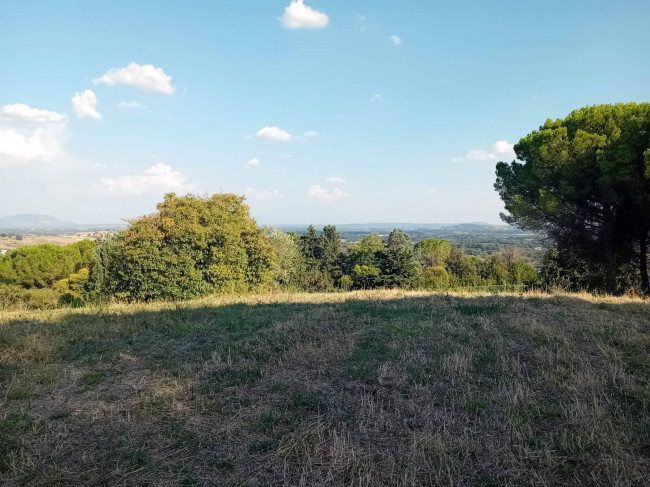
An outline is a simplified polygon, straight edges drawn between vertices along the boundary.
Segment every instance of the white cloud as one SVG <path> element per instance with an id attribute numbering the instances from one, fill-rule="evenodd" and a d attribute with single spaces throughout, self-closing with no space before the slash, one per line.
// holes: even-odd
<path id="1" fill-rule="evenodd" d="M 379 101 L 383 101 L 384 99 L 384 98 L 383 94 L 376 94 L 371 97 L 371 101 L 374 102 Z"/>
<path id="2" fill-rule="evenodd" d="M 328 177 L 326 180 L 326 182 L 334 184 L 345 184 L 348 182 L 344 178 L 336 176 L 331 176 L 333 177 Z"/>
<path id="3" fill-rule="evenodd" d="M 464 160 L 473 161 L 495 161 L 505 159 L 513 159 L 516 157 L 513 149 L 514 145 L 504 140 L 500 140 L 493 144 L 491 150 L 477 149 L 472 149 L 468 151 L 464 157 L 454 157 L 450 160 L 456 163 L 466 161 Z"/>
<path id="4" fill-rule="evenodd" d="M 106 193 L 116 195 L 132 196 L 152 192 L 180 192 L 187 191 L 192 188 L 192 184 L 190 184 L 187 177 L 181 173 L 173 170 L 171 166 L 163 163 L 158 163 L 140 173 L 130 175 L 126 175 L 115 178 L 101 178 L 98 187 Z"/>
<path id="5" fill-rule="evenodd" d="M 319 184 L 315 184 L 310 186 L 308 191 L 308 195 L 312 198 L 324 201 L 338 201 L 345 198 L 348 195 L 344 191 L 337 187 L 330 189 L 323 186 Z"/>
<path id="6" fill-rule="evenodd" d="M 48 110 L 33 108 L 23 104 L 11 104 L 0 107 L 0 117 L 9 119 L 40 123 L 62 123 L 67 121 L 67 115 Z"/>
<path id="7" fill-rule="evenodd" d="M 467 152 L 465 158 L 471 161 L 477 161 L 496 160 L 497 156 L 493 153 L 484 150 L 472 149 Z"/>
<path id="8" fill-rule="evenodd" d="M 286 7 L 284 13 L 280 18 L 283 27 L 287 29 L 318 29 L 326 27 L 329 23 L 329 18 L 325 13 L 315 10 L 304 4 L 304 0 L 292 0 L 289 6 Z"/>
<path id="9" fill-rule="evenodd" d="M 260 162 L 259 158 L 255 157 L 246 162 L 248 166 L 253 167 L 257 166 L 261 163 Z"/>
<path id="10" fill-rule="evenodd" d="M 292 139 L 292 135 L 276 126 L 266 126 L 257 132 L 256 137 L 269 140 L 281 141 L 286 142 Z"/>
<path id="11" fill-rule="evenodd" d="M 318 136 L 320 134 L 316 131 L 310 130 L 311 131 L 307 131 L 303 134 L 304 136 L 309 138 Z"/>
<path id="12" fill-rule="evenodd" d="M 67 116 L 56 112 L 34 108 L 21 104 L 11 104 L 0 107 L 0 166 L 5 166 L 28 163 L 33 160 L 49 160 L 64 153 L 63 146 L 64 139 L 67 132 Z"/>
<path id="13" fill-rule="evenodd" d="M 508 141 L 502 140 L 496 142 L 493 147 L 493 151 L 497 154 L 509 154 L 514 152 L 514 144 L 509 143 Z"/>
<path id="14" fill-rule="evenodd" d="M 64 126 L 60 123 L 55 125 L 48 125 L 27 133 L 9 128 L 6 129 L 0 128 L 0 167 L 5 166 L 30 162 L 32 160 L 49 160 L 56 156 L 63 154 L 62 139 L 64 134 Z"/>
<path id="15" fill-rule="evenodd" d="M 132 109 L 143 108 L 147 108 L 147 106 L 140 103 L 134 100 L 132 101 L 121 101 L 117 104 L 117 108 L 120 109 Z"/>
<path id="16" fill-rule="evenodd" d="M 175 88 L 172 84 L 172 77 L 166 74 L 162 68 L 156 67 L 150 64 L 146 65 L 140 65 L 132 61 L 127 67 L 110 69 L 103 75 L 99 78 L 93 79 L 93 83 L 98 84 L 103 84 L 112 86 L 117 85 L 127 85 L 147 91 L 171 95 L 175 92 Z"/>
<path id="17" fill-rule="evenodd" d="M 277 190 L 257 190 L 254 188 L 248 187 L 246 190 L 246 197 L 251 201 L 263 201 L 273 199 L 281 198 L 282 194 Z"/>
<path id="18" fill-rule="evenodd" d="M 389 37 L 389 40 L 394 44 L 392 45 L 398 46 L 402 45 L 402 40 L 399 36 L 395 35 L 393 35 Z"/>
<path id="19" fill-rule="evenodd" d="M 95 93 L 91 90 L 88 89 L 80 93 L 76 93 L 72 100 L 73 107 L 76 114 L 80 118 L 90 118 L 98 120 L 102 119 L 101 115 L 97 110 L 97 99 Z"/>

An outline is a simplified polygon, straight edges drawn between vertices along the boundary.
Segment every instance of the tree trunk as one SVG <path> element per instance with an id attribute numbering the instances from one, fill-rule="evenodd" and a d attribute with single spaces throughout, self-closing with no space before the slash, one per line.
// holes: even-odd
<path id="1" fill-rule="evenodd" d="M 608 293 L 612 294 L 616 294 L 617 290 L 616 271 L 617 271 L 616 258 L 614 254 L 611 249 L 607 249 L 605 253 L 606 281 L 606 289 Z"/>
<path id="2" fill-rule="evenodd" d="M 640 243 L 640 263 L 641 285 L 644 294 L 649 296 L 650 292 L 650 286 L 648 272 L 648 262 L 647 258 L 648 252 L 648 231 L 642 230 L 639 237 Z"/>
<path id="3" fill-rule="evenodd" d="M 603 247 L 605 260 L 606 280 L 605 284 L 607 292 L 611 294 L 616 294 L 617 290 L 617 284 L 616 280 L 617 268 L 616 256 L 613 243 L 613 239 L 614 217 L 612 209 L 609 208 L 605 211 L 603 227 Z"/>

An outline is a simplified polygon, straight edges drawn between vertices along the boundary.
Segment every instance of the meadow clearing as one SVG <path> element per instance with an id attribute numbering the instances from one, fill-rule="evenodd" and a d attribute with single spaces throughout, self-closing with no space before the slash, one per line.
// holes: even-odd
<path id="1" fill-rule="evenodd" d="M 0 313 L 0 483 L 4 485 L 353 485 L 357 486 L 480 485 L 647 485 L 650 480 L 650 306 L 642 300 L 574 294 L 453 294 L 399 291 L 359 291 L 350 293 L 214 296 L 181 303 L 162 303 Z"/>

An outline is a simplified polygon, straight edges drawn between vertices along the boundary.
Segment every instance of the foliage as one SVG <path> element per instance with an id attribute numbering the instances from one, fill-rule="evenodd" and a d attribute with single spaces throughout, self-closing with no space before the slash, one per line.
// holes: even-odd
<path id="1" fill-rule="evenodd" d="M 340 285 L 341 289 L 345 291 L 349 291 L 352 287 L 354 283 L 353 278 L 349 275 L 345 274 L 341 276 L 340 281 Z"/>
<path id="2" fill-rule="evenodd" d="M 45 310 L 57 308 L 60 304 L 61 294 L 53 289 L 45 288 L 41 289 L 35 288 L 26 289 L 20 286 L 3 284 L 0 284 L 0 309 L 10 309 L 21 308 L 35 310 Z"/>
<path id="3" fill-rule="evenodd" d="M 426 289 L 444 289 L 449 287 L 450 279 L 446 270 L 443 266 L 425 267 L 422 276 L 422 287 Z"/>
<path id="4" fill-rule="evenodd" d="M 352 271 L 352 276 L 355 287 L 362 289 L 372 289 L 377 287 L 381 284 L 380 275 L 380 270 L 378 267 L 371 265 L 364 265 L 356 264 Z"/>
<path id="5" fill-rule="evenodd" d="M 498 163 L 496 187 L 509 213 L 501 216 L 506 222 L 547 234 L 559 252 L 578 254 L 594 268 L 601 264 L 604 275 L 604 286 L 610 292 L 617 291 L 617 272 L 637 255 L 642 287 L 648 291 L 647 254 L 648 234 L 650 227 L 650 104 L 625 104 L 590 106 L 576 110 L 563 119 L 551 120 L 519 141 L 514 148 L 519 161 Z"/>
<path id="6" fill-rule="evenodd" d="M 274 269 L 273 279 L 280 286 L 286 288 L 301 288 L 304 282 L 305 264 L 302 253 L 294 235 L 285 233 L 278 229 L 274 228 L 266 228 L 266 238 L 276 254 L 277 264 Z"/>
<path id="7" fill-rule="evenodd" d="M 452 248 L 451 244 L 448 240 L 434 239 L 427 239 L 419 242 L 415 245 L 416 254 L 418 259 L 424 267 L 433 267 L 445 265 Z"/>
<path id="8" fill-rule="evenodd" d="M 8 253 L 0 259 L 0 283 L 17 285 L 26 289 L 33 288 L 52 288 L 56 282 L 83 268 L 92 267 L 93 259 L 94 242 L 86 240 L 65 246 L 59 246 L 51 244 L 45 244 L 21 247 Z"/>
<path id="9" fill-rule="evenodd" d="M 275 260 L 273 249 L 250 215 L 248 206 L 243 203 L 243 198 L 232 194 L 217 194 L 204 198 L 192 195 L 180 197 L 172 193 L 166 195 L 163 202 L 158 205 L 156 213 L 131 221 L 131 226 L 120 233 L 116 240 L 108 244 L 102 287 L 103 291 L 135 300 L 147 300 L 164 298 L 181 299 L 212 293 L 231 293 L 255 291 L 267 289 L 271 282 Z"/>

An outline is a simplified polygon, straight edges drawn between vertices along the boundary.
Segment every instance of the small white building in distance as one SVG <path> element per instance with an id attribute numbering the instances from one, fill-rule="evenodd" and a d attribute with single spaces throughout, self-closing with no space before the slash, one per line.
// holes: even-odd
<path id="1" fill-rule="evenodd" d="M 7 249 L 0 249 L 0 256 L 4 256 L 7 252 Z"/>

